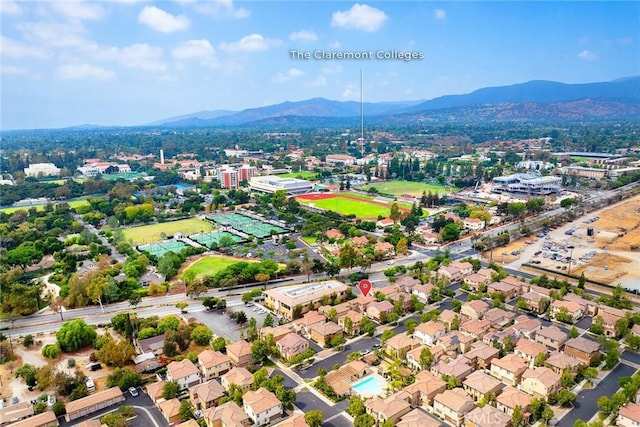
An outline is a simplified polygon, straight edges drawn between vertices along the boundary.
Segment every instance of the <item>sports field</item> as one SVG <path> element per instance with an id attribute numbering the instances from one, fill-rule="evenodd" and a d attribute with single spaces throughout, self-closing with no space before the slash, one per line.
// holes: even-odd
<path id="1" fill-rule="evenodd" d="M 228 236 L 234 243 L 238 243 L 243 241 L 244 239 L 234 234 L 230 233 L 226 231 L 212 231 L 210 232 L 202 233 L 194 235 L 190 235 L 189 238 L 197 242 L 198 243 L 211 248 L 217 247 L 220 241 L 223 236 Z"/>
<path id="2" fill-rule="evenodd" d="M 389 203 L 378 201 L 370 197 L 361 196 L 349 193 L 345 194 L 333 194 L 308 194 L 295 197 L 299 202 L 306 205 L 310 205 L 325 210 L 330 210 L 343 215 L 354 215 L 358 218 L 365 219 L 377 219 L 378 216 L 389 217 L 391 204 Z M 403 206 L 399 206 L 401 211 L 407 212 L 410 210 Z"/>
<path id="3" fill-rule="evenodd" d="M 167 236 L 172 236 L 178 232 L 188 235 L 209 231 L 213 230 L 213 225 L 209 222 L 193 218 L 188 219 L 148 225 L 123 229 L 124 236 L 126 242 L 132 241 L 134 245 L 144 243 L 159 241 L 163 239 L 161 233 Z"/>
<path id="4" fill-rule="evenodd" d="M 243 261 L 248 262 L 257 262 L 260 260 L 250 259 L 240 259 L 231 257 L 217 256 L 210 256 L 201 258 L 188 267 L 185 271 L 194 271 L 198 275 L 212 275 L 224 269 L 230 265 L 236 263 Z"/>
<path id="5" fill-rule="evenodd" d="M 0 210 L 5 213 L 9 214 L 13 213 L 18 210 L 27 210 L 31 208 L 31 207 L 35 207 L 38 211 L 42 211 L 46 205 L 42 204 L 40 205 L 27 206 L 15 207 L 9 207 L 1 209 Z M 72 200 L 67 202 L 72 209 L 81 206 L 90 204 L 84 199 L 82 200 Z M 62 202 L 57 201 L 53 203 L 54 205 Z"/>
<path id="6" fill-rule="evenodd" d="M 146 252 L 158 258 L 169 252 L 179 253 L 183 250 L 189 246 L 183 242 L 179 240 L 163 240 L 163 241 L 154 243 L 150 243 L 138 246 L 138 250 Z"/>
<path id="7" fill-rule="evenodd" d="M 449 193 L 458 190 L 454 187 L 445 187 L 436 183 L 426 183 L 406 181 L 398 180 L 390 181 L 366 185 L 361 188 L 364 192 L 371 188 L 376 188 L 380 193 L 391 194 L 395 196 L 407 195 L 416 196 L 422 196 L 423 191 L 441 194 Z"/>
<path id="8" fill-rule="evenodd" d="M 298 178 L 308 180 L 314 180 L 316 177 L 317 173 L 312 171 L 300 171 L 298 172 L 294 172 L 276 175 L 279 177 L 282 178 Z"/>

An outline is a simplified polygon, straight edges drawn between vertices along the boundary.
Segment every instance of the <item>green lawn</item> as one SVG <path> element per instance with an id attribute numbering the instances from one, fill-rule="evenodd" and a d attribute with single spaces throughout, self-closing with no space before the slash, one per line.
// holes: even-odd
<path id="1" fill-rule="evenodd" d="M 436 183 L 426 183 L 406 181 L 398 180 L 390 181 L 366 185 L 361 188 L 363 191 L 367 191 L 371 187 L 375 188 L 381 193 L 391 194 L 395 196 L 400 196 L 404 194 L 408 194 L 414 196 L 421 196 L 423 191 L 442 194 L 457 191 L 457 189 L 453 187 L 446 189 L 441 185 Z"/>
<path id="2" fill-rule="evenodd" d="M 390 215 L 390 208 L 371 204 L 361 201 L 342 198 L 338 196 L 330 199 L 310 200 L 298 199 L 299 202 L 305 204 L 312 204 L 319 208 L 336 212 L 343 215 L 349 215 L 353 214 L 358 218 L 376 218 L 380 215 L 386 217 Z"/>
<path id="3" fill-rule="evenodd" d="M 13 207 L 9 207 L 1 209 L 0 210 L 1 211 L 7 214 L 11 214 L 18 210 L 27 210 L 31 208 L 31 207 L 35 207 L 38 211 L 42 211 L 46 205 L 33 205 L 35 206 Z M 71 208 L 75 208 L 79 206 L 88 205 L 88 201 L 83 199 L 81 200 L 72 200 L 67 202 Z M 60 203 L 62 202 L 55 202 L 54 205 Z"/>
<path id="4" fill-rule="evenodd" d="M 313 236 L 305 236 L 301 237 L 301 239 L 308 244 L 314 246 L 312 245 L 316 245 L 317 239 L 317 237 Z"/>
<path id="5" fill-rule="evenodd" d="M 123 229 L 125 241 L 129 242 L 130 240 L 135 244 L 155 242 L 163 239 L 161 232 L 168 236 L 173 236 L 177 231 L 187 235 L 214 230 L 214 226 L 209 222 L 193 218 L 181 220 L 168 222 L 141 226 Z"/>
<path id="6" fill-rule="evenodd" d="M 218 256 L 209 256 L 211 257 L 201 258 L 184 271 L 194 271 L 198 275 L 213 275 L 231 265 L 242 261 L 251 262 L 256 262 L 259 260 L 249 259 L 245 259 L 241 260 L 237 258 Z"/>
<path id="7" fill-rule="evenodd" d="M 312 171 L 301 171 L 297 172 L 294 172 L 276 175 L 279 177 L 284 178 L 298 178 L 308 180 L 312 180 L 316 178 L 317 173 Z"/>

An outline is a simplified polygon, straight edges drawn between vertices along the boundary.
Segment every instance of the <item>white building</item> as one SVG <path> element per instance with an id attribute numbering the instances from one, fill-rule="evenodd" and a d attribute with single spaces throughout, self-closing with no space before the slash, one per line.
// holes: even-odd
<path id="1" fill-rule="evenodd" d="M 356 162 L 356 158 L 352 156 L 343 154 L 330 154 L 326 156 L 326 163 L 334 164 L 338 164 L 346 166 L 353 166 Z"/>
<path id="2" fill-rule="evenodd" d="M 60 168 L 56 167 L 53 163 L 38 163 L 34 164 L 30 164 L 29 167 L 24 169 L 25 176 L 35 178 L 53 176 L 59 176 L 60 172 Z"/>
<path id="3" fill-rule="evenodd" d="M 283 410 L 282 404 L 273 393 L 269 391 L 266 388 L 262 387 L 255 391 L 249 391 L 244 394 L 243 399 L 243 408 L 245 412 L 254 422 L 258 426 L 269 424 L 272 421 L 282 416 Z"/>
<path id="4" fill-rule="evenodd" d="M 519 169 L 525 169 L 529 171 L 549 170 L 554 168 L 554 164 L 549 162 L 541 161 L 522 161 L 517 163 L 516 167 Z"/>
<path id="5" fill-rule="evenodd" d="M 493 178 L 494 192 L 501 193 L 505 192 L 510 193 L 533 195 L 542 195 L 559 194 L 561 191 L 562 178 L 557 176 L 543 176 L 536 174 L 522 174 L 519 173 L 515 174 Z"/>
<path id="6" fill-rule="evenodd" d="M 309 192 L 313 189 L 313 185 L 310 181 L 293 178 L 282 178 L 277 176 L 270 175 L 266 176 L 254 176 L 249 180 L 249 184 L 252 190 L 269 193 L 273 193 L 279 190 L 284 190 L 288 195 L 301 194 Z"/>
<path id="7" fill-rule="evenodd" d="M 182 390 L 187 390 L 190 386 L 201 383 L 201 378 L 200 371 L 193 362 L 188 359 L 185 359 L 179 362 L 175 361 L 171 362 L 167 367 L 167 380 L 177 382 Z"/>

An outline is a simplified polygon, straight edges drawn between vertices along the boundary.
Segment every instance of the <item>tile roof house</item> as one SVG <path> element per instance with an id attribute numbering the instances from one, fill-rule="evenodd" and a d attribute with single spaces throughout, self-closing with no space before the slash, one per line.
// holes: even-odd
<path id="1" fill-rule="evenodd" d="M 329 239 L 332 239 L 337 240 L 342 239 L 345 237 L 343 233 L 339 230 L 334 228 L 335 229 L 330 229 L 325 232 L 325 236 Z"/>
<path id="2" fill-rule="evenodd" d="M 425 345 L 420 345 L 406 353 L 406 359 L 407 365 L 416 371 L 419 371 L 423 369 L 420 360 L 423 349 L 429 349 L 434 359 L 434 360 L 438 360 L 440 356 L 444 355 L 444 349 L 440 346 L 429 347 Z"/>
<path id="3" fill-rule="evenodd" d="M 554 325 L 542 328 L 536 332 L 535 341 L 546 346 L 549 350 L 560 351 L 564 345 L 568 338 L 568 334 Z"/>
<path id="4" fill-rule="evenodd" d="M 523 294 L 520 298 L 524 303 L 526 309 L 532 312 L 537 314 L 541 314 L 545 309 L 546 301 L 548 301 L 548 298 L 536 292 L 530 292 Z"/>
<path id="5" fill-rule="evenodd" d="M 366 246 L 369 242 L 368 238 L 365 236 L 356 236 L 351 239 L 351 242 L 354 247 L 359 247 Z"/>
<path id="6" fill-rule="evenodd" d="M 500 359 L 493 359 L 490 371 L 493 376 L 499 379 L 504 383 L 508 385 L 515 386 L 519 384 L 522 375 L 528 366 L 528 362 L 520 356 L 513 354 L 508 354 Z"/>
<path id="7" fill-rule="evenodd" d="M 530 285 L 523 281 L 513 276 L 507 276 L 501 280 L 501 282 L 514 286 L 518 288 L 518 292 L 517 293 L 518 295 L 522 295 L 530 290 Z"/>
<path id="8" fill-rule="evenodd" d="M 465 415 L 472 411 L 475 407 L 473 400 L 461 389 L 457 388 L 452 390 L 447 390 L 442 393 L 437 395 L 434 399 L 433 408 L 434 413 L 452 425 L 459 427 L 463 424 Z"/>
<path id="9" fill-rule="evenodd" d="M 483 398 L 488 398 L 491 393 L 494 396 L 498 395 L 504 386 L 501 381 L 481 371 L 474 371 L 464 380 L 463 385 L 464 389 L 475 402 Z"/>
<path id="10" fill-rule="evenodd" d="M 414 383 L 404 388 L 405 391 L 411 395 L 411 399 L 410 403 L 415 406 L 422 406 L 427 407 L 432 405 L 433 400 L 436 395 L 445 391 L 447 387 L 446 381 L 428 371 L 422 371 L 417 375 Z"/>
<path id="11" fill-rule="evenodd" d="M 468 363 L 475 369 L 489 369 L 492 360 L 499 357 L 499 350 L 496 348 L 483 342 L 478 342 L 473 344 L 468 352 L 464 353 L 464 357 L 469 361 Z"/>
<path id="12" fill-rule="evenodd" d="M 471 263 L 464 261 L 451 261 L 449 265 L 457 268 L 461 270 L 462 274 L 465 276 L 473 273 L 473 266 Z"/>
<path id="13" fill-rule="evenodd" d="M 438 317 L 438 321 L 444 324 L 448 332 L 451 328 L 451 325 L 455 318 L 459 318 L 459 314 L 451 310 L 447 309 L 448 310 L 443 310 Z"/>
<path id="14" fill-rule="evenodd" d="M 432 374 L 440 377 L 445 376 L 454 377 L 459 380 L 462 381 L 473 372 L 473 368 L 468 364 L 468 360 L 463 356 L 461 355 L 447 362 L 441 361 L 433 365 L 430 370 Z"/>
<path id="15" fill-rule="evenodd" d="M 582 306 L 584 311 L 585 315 L 590 316 L 595 316 L 598 312 L 598 306 L 596 302 L 588 300 L 576 294 L 570 292 L 564 295 L 562 299 L 566 301 L 571 301 L 576 302 Z"/>
<path id="16" fill-rule="evenodd" d="M 189 392 L 190 399 L 194 407 L 198 410 L 203 410 L 218 405 L 219 401 L 225 394 L 225 390 L 222 386 L 215 378 L 206 382 L 190 387 Z"/>
<path id="17" fill-rule="evenodd" d="M 542 328 L 542 324 L 540 320 L 536 318 L 532 318 L 526 315 L 521 315 L 515 318 L 513 327 L 517 332 L 521 336 L 525 338 L 533 340 L 537 331 Z"/>
<path id="18" fill-rule="evenodd" d="M 571 301 L 556 300 L 551 303 L 551 316 L 554 320 L 558 314 L 564 311 L 567 315 L 569 315 L 574 323 L 584 316 L 584 307 L 577 302 Z"/>
<path id="19" fill-rule="evenodd" d="M 201 370 L 203 379 L 206 380 L 219 377 L 227 372 L 231 369 L 231 363 L 229 357 L 219 351 L 209 349 L 203 351 L 198 354 L 198 363 Z"/>
<path id="20" fill-rule="evenodd" d="M 414 278 L 408 275 L 400 277 L 396 279 L 395 284 L 398 287 L 404 292 L 411 293 L 415 286 L 421 285 L 420 280 Z"/>
<path id="21" fill-rule="evenodd" d="M 373 319 L 378 322 L 380 322 L 382 316 L 390 314 L 394 310 L 393 304 L 385 300 L 386 301 L 377 302 L 369 304 L 366 310 L 367 316 Z"/>
<path id="22" fill-rule="evenodd" d="M 180 420 L 180 416 L 179 412 L 180 408 L 180 401 L 176 398 L 166 400 L 158 404 L 158 408 L 163 416 L 170 425 L 177 424 Z"/>
<path id="23" fill-rule="evenodd" d="M 377 425 L 382 425 L 386 420 L 394 424 L 398 422 L 402 416 L 410 412 L 411 410 L 411 405 L 409 402 L 409 396 L 403 390 L 385 398 L 375 397 L 372 399 L 365 401 L 365 405 L 366 413 L 372 416 L 375 420 Z"/>
<path id="24" fill-rule="evenodd" d="M 491 322 L 486 319 L 480 320 L 472 319 L 465 322 L 460 325 L 459 330 L 462 334 L 467 335 L 472 337 L 476 340 L 482 339 L 484 335 L 488 332 L 491 327 Z"/>
<path id="25" fill-rule="evenodd" d="M 515 408 L 519 406 L 524 414 L 530 414 L 530 406 L 532 397 L 524 392 L 511 386 L 506 386 L 496 398 L 496 408 L 509 416 L 512 416 Z"/>
<path id="26" fill-rule="evenodd" d="M 7 427 L 58 427 L 59 423 L 57 418 L 54 412 L 50 410 L 44 412 L 24 419 L 13 423 L 8 425 Z"/>
<path id="27" fill-rule="evenodd" d="M 563 371 L 567 370 L 573 373 L 577 373 L 580 367 L 585 365 L 585 362 L 572 356 L 567 355 L 563 353 L 557 352 L 551 352 L 551 353 L 544 363 L 547 365 L 558 374 L 562 374 Z"/>
<path id="28" fill-rule="evenodd" d="M 434 286 L 430 284 L 424 284 L 422 285 L 415 285 L 412 290 L 412 295 L 414 295 L 422 301 L 426 302 L 428 301 L 431 294 L 431 292 L 434 288 Z"/>
<path id="29" fill-rule="evenodd" d="M 640 404 L 632 402 L 630 402 L 620 408 L 618 414 L 616 421 L 616 425 L 623 427 L 637 427 L 640 423 Z"/>
<path id="30" fill-rule="evenodd" d="M 413 409 L 413 410 L 401 417 L 400 421 L 396 423 L 396 427 L 440 427 L 441 423 L 429 415 L 424 411 L 418 408 Z"/>
<path id="31" fill-rule="evenodd" d="M 322 324 L 326 322 L 327 318 L 322 314 L 315 310 L 311 310 L 303 315 L 303 317 L 294 321 L 293 323 L 295 328 L 297 332 L 300 332 L 309 337 L 311 333 L 311 328 L 315 325 Z"/>
<path id="32" fill-rule="evenodd" d="M 276 346 L 279 351 L 281 356 L 287 360 L 289 360 L 296 355 L 304 353 L 309 347 L 309 342 L 304 338 L 297 334 L 292 332 L 287 335 L 276 343 Z"/>
<path id="33" fill-rule="evenodd" d="M 363 314 L 353 310 L 350 310 L 343 315 L 338 317 L 338 325 L 343 329 L 344 333 L 351 336 L 355 336 L 360 334 L 362 330 L 362 324 Z M 350 325 L 348 326 L 349 322 L 347 320 L 348 318 L 350 321 Z"/>
<path id="34" fill-rule="evenodd" d="M 164 386 L 167 383 L 164 381 L 159 381 L 157 382 L 150 383 L 146 385 L 147 393 L 151 399 L 154 404 L 156 404 L 164 400 L 165 400 L 163 396 Z"/>
<path id="35" fill-rule="evenodd" d="M 284 420 L 273 425 L 273 427 L 309 427 L 308 423 L 304 420 L 304 414 L 294 414 Z"/>
<path id="36" fill-rule="evenodd" d="M 559 374 L 548 368 L 540 366 L 532 369 L 528 369 L 523 373 L 520 388 L 523 391 L 537 398 L 546 399 L 552 394 L 557 392 L 561 387 L 561 378 Z"/>
<path id="37" fill-rule="evenodd" d="M 253 384 L 254 380 L 253 375 L 245 368 L 237 367 L 232 369 L 221 377 L 221 383 L 225 390 L 229 392 L 230 385 L 235 384 L 241 388 L 245 390 L 250 389 Z"/>
<path id="38" fill-rule="evenodd" d="M 541 353 L 544 353 L 546 356 L 547 350 L 546 346 L 527 339 L 519 339 L 514 349 L 514 353 L 522 357 L 528 361 L 530 367 L 533 367 L 535 358 Z"/>
<path id="39" fill-rule="evenodd" d="M 582 337 L 576 337 L 578 338 L 573 338 L 566 341 L 564 347 L 564 351 L 566 355 L 575 357 L 586 362 L 586 363 L 590 364 L 600 352 L 600 346 L 598 342 Z"/>
<path id="40" fill-rule="evenodd" d="M 388 242 L 380 241 L 379 241 L 375 243 L 374 248 L 374 253 L 379 252 L 387 255 L 392 254 L 394 253 L 395 249 L 394 245 Z"/>
<path id="41" fill-rule="evenodd" d="M 416 327 L 413 334 L 414 338 L 418 340 L 423 344 L 430 346 L 434 346 L 438 338 L 446 333 L 446 329 L 443 324 L 435 321 L 427 321 L 429 322 L 422 323 Z"/>
<path id="42" fill-rule="evenodd" d="M 489 305 L 485 302 L 481 300 L 473 300 L 464 303 L 461 307 L 460 314 L 470 319 L 478 320 L 483 318 L 484 314 L 488 311 Z"/>
<path id="43" fill-rule="evenodd" d="M 328 347 L 330 344 L 332 339 L 343 336 L 343 329 L 334 322 L 325 322 L 325 323 L 313 325 L 310 330 L 310 335 L 311 339 L 319 344 L 324 347 Z"/>
<path id="44" fill-rule="evenodd" d="M 451 283 L 457 282 L 463 279 L 464 277 L 463 271 L 459 268 L 452 265 L 446 266 L 441 266 L 437 271 L 440 276 L 446 278 L 450 284 Z"/>
<path id="45" fill-rule="evenodd" d="M 8 423 L 11 423 L 19 421 L 23 419 L 30 419 L 34 414 L 34 405 L 27 401 L 25 401 L 5 406 L 3 405 L 0 409 L 0 424 L 4 426 Z"/>
<path id="46" fill-rule="evenodd" d="M 470 289 L 477 291 L 480 287 L 485 286 L 490 282 L 491 278 L 479 273 L 474 273 L 469 275 L 464 278 L 463 283 L 469 286 Z"/>
<path id="47" fill-rule="evenodd" d="M 486 405 L 481 408 L 477 407 L 466 415 L 464 419 L 464 427 L 510 427 L 511 423 L 511 417 L 510 417 L 491 405 Z"/>
<path id="48" fill-rule="evenodd" d="M 514 321 L 515 317 L 515 313 L 496 307 L 489 309 L 485 314 L 483 318 L 490 321 L 493 327 L 504 327 L 508 324 Z"/>
<path id="49" fill-rule="evenodd" d="M 226 348 L 227 354 L 229 357 L 233 366 L 243 367 L 247 367 L 253 363 L 251 352 L 251 344 L 244 340 L 240 340 L 227 346 Z"/>
<path id="50" fill-rule="evenodd" d="M 384 345 L 385 352 L 393 357 L 400 359 L 404 359 L 407 352 L 419 346 L 421 344 L 414 339 L 410 337 L 405 333 L 401 333 L 394 336 L 387 340 Z"/>
<path id="51" fill-rule="evenodd" d="M 502 281 L 498 282 L 492 283 L 487 286 L 487 293 L 490 297 L 495 293 L 503 294 L 506 300 L 510 300 L 517 295 L 520 288 L 505 282 Z"/>
<path id="52" fill-rule="evenodd" d="M 464 228 L 465 228 L 472 231 L 478 231 L 484 229 L 485 225 L 484 221 L 478 218 L 464 218 L 463 220 L 463 224 Z"/>
<path id="53" fill-rule="evenodd" d="M 257 391 L 248 390 L 243 396 L 243 408 L 246 414 L 253 420 L 255 424 L 259 426 L 268 424 L 283 415 L 283 408 L 282 404 L 274 394 L 263 387 L 260 387 Z"/>
<path id="54" fill-rule="evenodd" d="M 471 335 L 467 335 L 460 332 L 454 330 L 438 338 L 437 345 L 443 346 L 445 352 L 451 355 L 454 355 L 458 353 L 466 353 L 470 349 L 474 339 Z"/>
<path id="55" fill-rule="evenodd" d="M 293 323 L 288 323 L 283 325 L 278 325 L 274 327 L 263 327 L 259 329 L 258 333 L 259 339 L 263 341 L 266 340 L 269 335 L 272 335 L 275 343 L 291 332 L 294 332 L 295 330 Z"/>
<path id="56" fill-rule="evenodd" d="M 184 359 L 181 361 L 173 361 L 167 365 L 167 380 L 177 382 L 181 389 L 185 390 L 191 386 L 201 382 L 200 370 L 188 359 Z"/>
<path id="57" fill-rule="evenodd" d="M 626 313 L 624 310 L 617 309 L 610 307 L 605 306 L 601 306 L 598 310 L 598 315 L 602 320 L 602 324 L 604 331 L 605 336 L 610 337 L 615 337 L 617 333 L 615 325 L 618 320 L 625 317 Z"/>
<path id="58" fill-rule="evenodd" d="M 217 407 L 212 407 L 204 411 L 204 417 L 207 427 L 248 427 L 252 424 L 249 416 L 245 413 L 241 407 L 237 405 L 233 400 Z"/>
<path id="59" fill-rule="evenodd" d="M 119 387 L 113 387 L 108 389 L 94 393 L 85 397 L 67 403 L 65 418 L 67 422 L 68 422 L 113 405 L 125 400 L 125 398 Z"/>

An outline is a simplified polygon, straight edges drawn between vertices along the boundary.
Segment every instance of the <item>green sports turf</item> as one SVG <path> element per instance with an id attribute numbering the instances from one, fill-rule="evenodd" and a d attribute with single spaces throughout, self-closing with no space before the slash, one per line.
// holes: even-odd
<path id="1" fill-rule="evenodd" d="M 38 211 L 42 211 L 46 205 L 42 204 L 42 205 L 25 206 L 17 207 L 9 207 L 1 209 L 0 210 L 1 211 L 8 214 L 14 213 L 18 210 L 27 210 L 31 208 L 31 207 L 35 207 Z M 88 205 L 89 203 L 85 200 L 72 200 L 67 202 L 71 208 L 75 208 L 79 206 Z M 61 202 L 55 202 L 54 205 L 59 203 Z"/>
<path id="2" fill-rule="evenodd" d="M 316 207 L 327 210 L 333 211 L 342 215 L 349 215 L 353 214 L 358 218 L 376 218 L 381 215 L 387 217 L 390 213 L 390 207 L 386 207 L 367 203 L 365 200 L 360 201 L 358 200 L 348 199 L 337 196 L 329 199 L 312 200 L 298 199 L 299 202 L 307 205 L 312 204 Z"/>
<path id="3" fill-rule="evenodd" d="M 148 243 L 162 240 L 161 232 L 168 236 L 172 236 L 179 232 L 189 235 L 213 230 L 213 225 L 209 222 L 193 218 L 188 219 L 148 225 L 123 229 L 125 241 L 129 242 L 130 240 L 135 244 Z"/>
<path id="4" fill-rule="evenodd" d="M 276 175 L 279 177 L 284 178 L 298 178 L 306 180 L 312 180 L 316 178 L 317 173 L 312 171 L 300 171 L 298 172 L 294 172 Z"/>
<path id="5" fill-rule="evenodd" d="M 395 180 L 397 181 L 391 181 L 365 185 L 361 190 L 366 191 L 371 187 L 375 188 L 381 193 L 391 194 L 395 196 L 400 196 L 404 194 L 408 194 L 414 196 L 421 196 L 423 191 L 442 194 L 452 192 L 458 190 L 454 188 L 445 189 L 443 185 L 432 183 L 426 183 Z"/>
<path id="6" fill-rule="evenodd" d="M 216 256 L 210 256 L 212 257 L 201 258 L 184 271 L 194 271 L 198 275 L 212 275 L 224 269 L 230 265 L 243 261 L 250 262 L 256 262 L 259 260 L 248 259 L 240 260 L 236 258 Z"/>

